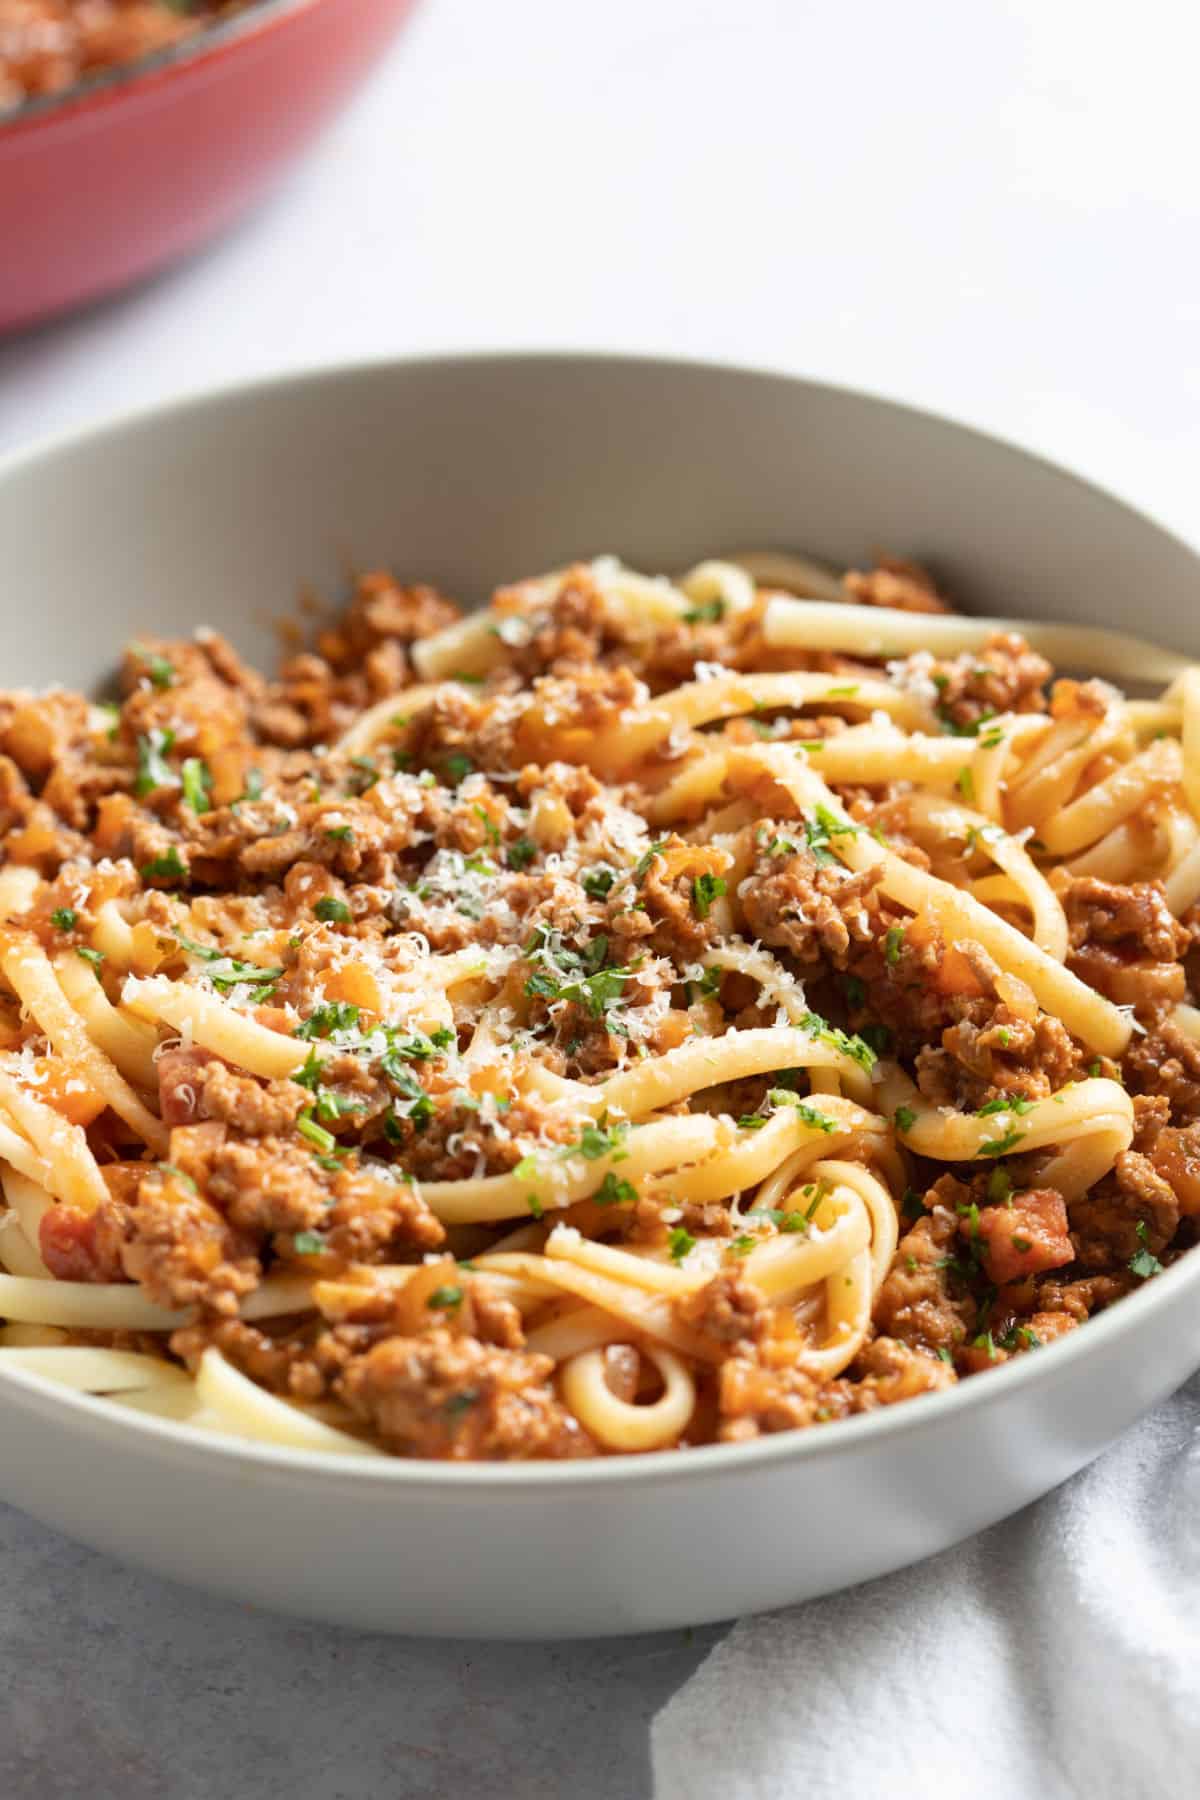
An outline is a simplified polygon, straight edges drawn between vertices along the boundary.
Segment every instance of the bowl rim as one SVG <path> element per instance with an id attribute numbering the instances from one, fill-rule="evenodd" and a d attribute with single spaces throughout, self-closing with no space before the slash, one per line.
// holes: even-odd
<path id="1" fill-rule="evenodd" d="M 605 1487 L 630 1482 L 636 1487 L 851 1453 L 864 1444 L 882 1442 L 898 1431 L 928 1434 L 961 1412 L 994 1406 L 1016 1391 L 1063 1378 L 1079 1359 L 1131 1335 L 1189 1287 L 1200 1288 L 1200 1244 L 1137 1290 L 1033 1355 L 1018 1356 L 979 1379 L 831 1424 L 833 1430 L 790 1430 L 752 1440 L 563 1462 L 443 1462 L 401 1457 L 366 1458 L 242 1439 L 119 1408 L 98 1396 L 81 1394 L 25 1368 L 4 1370 L 10 1388 L 96 1437 L 126 1436 L 146 1453 L 221 1460 L 261 1474 L 359 1486 L 404 1483 L 446 1493 Z M 836 401 L 877 406 L 969 437 L 1067 480 L 1107 506 L 1115 506 L 1168 540 L 1195 561 L 1200 586 L 1200 550 L 1146 512 L 1091 480 L 1018 443 L 941 413 L 867 390 L 813 379 L 784 370 L 701 357 L 662 356 L 642 351 L 556 350 L 438 351 L 401 356 L 387 354 L 271 373 L 211 387 L 199 387 L 49 435 L 0 455 L 0 484 L 97 442 L 260 397 L 276 389 L 333 386 L 391 371 L 453 369 L 489 365 L 510 370 L 624 365 L 697 377 L 718 376 L 805 389 Z M 284 9 L 318 0 L 273 0 Z"/>
<path id="2" fill-rule="evenodd" d="M 317 8 L 324 0 L 253 0 L 246 11 L 213 21 L 191 36 L 75 82 L 60 92 L 28 97 L 8 107 L 0 107 L 0 142 L 5 134 L 27 126 L 48 123 L 64 115 L 79 113 L 97 102 L 112 101 L 124 90 L 170 75 L 279 24 L 289 15 Z"/>

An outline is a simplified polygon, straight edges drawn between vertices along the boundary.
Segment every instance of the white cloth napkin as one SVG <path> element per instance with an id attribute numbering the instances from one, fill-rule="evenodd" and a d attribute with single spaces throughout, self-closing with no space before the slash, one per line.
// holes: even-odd
<path id="1" fill-rule="evenodd" d="M 1198 1376 L 1086 1471 L 1023 1513 L 934 1560 L 844 1593 L 736 1625 L 655 1720 L 652 1737 L 656 1800 L 818 1800 L 886 1796 L 886 1800 L 930 1800 L 956 1793 L 973 1800 L 1074 1800 L 1164 1800 L 1200 1794 L 1200 1381 Z"/>

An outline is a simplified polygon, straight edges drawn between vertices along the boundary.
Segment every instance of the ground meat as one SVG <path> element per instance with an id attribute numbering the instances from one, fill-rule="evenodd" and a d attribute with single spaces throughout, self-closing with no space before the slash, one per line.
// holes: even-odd
<path id="1" fill-rule="evenodd" d="M 171 1308 L 201 1304 L 216 1313 L 233 1314 L 241 1297 L 256 1288 L 262 1271 L 251 1241 L 200 1195 L 189 1192 L 176 1177 L 165 1181 L 153 1174 L 141 1183 L 136 1204 L 123 1214 L 125 1240 L 121 1255 L 125 1276 L 141 1283 L 151 1300 Z"/>
<path id="2" fill-rule="evenodd" d="M 1081 1267 L 1088 1271 L 1109 1272 L 1126 1267 L 1142 1247 L 1157 1256 L 1173 1238 L 1180 1220 L 1179 1202 L 1173 1188 L 1148 1157 L 1130 1149 L 1117 1155 L 1113 1173 L 1070 1204 L 1071 1235 Z"/>
<path id="3" fill-rule="evenodd" d="M 917 1053 L 914 1067 L 919 1088 L 934 1104 L 972 1112 L 991 1101 L 1013 1097 L 1046 1098 L 1083 1074 L 1081 1054 L 1060 1019 L 1040 1012 L 1029 995 L 1030 1007 L 990 997 L 978 1000 L 964 999 L 951 1005 L 962 1016 L 941 1033 L 941 1048 L 926 1047 Z"/>
<path id="4" fill-rule="evenodd" d="M 919 613 L 946 613 L 953 610 L 939 593 L 932 577 L 920 565 L 897 558 L 883 557 L 875 568 L 868 572 L 850 571 L 843 578 L 843 585 L 849 598 L 861 604 Z"/>
<path id="5" fill-rule="evenodd" d="M 214 1058 L 202 1071 L 199 1116 L 221 1121 L 245 1136 L 266 1137 L 278 1135 L 291 1129 L 300 1111 L 311 1102 L 311 1096 L 294 1082 L 279 1080 L 262 1083 L 253 1078 L 235 1074 L 226 1064 Z"/>
<path id="6" fill-rule="evenodd" d="M 851 944 L 869 942 L 873 934 L 873 914 L 864 901 L 877 884 L 877 873 L 871 869 L 852 875 L 836 864 L 819 864 L 811 849 L 796 844 L 787 825 L 767 825 L 754 828 L 759 853 L 752 870 L 739 887 L 739 898 L 751 936 L 772 947 L 785 949 L 802 964 L 813 964 L 826 957 L 843 967 Z"/>
<path id="7" fill-rule="evenodd" d="M 659 842 L 638 882 L 636 905 L 631 906 L 629 888 L 622 885 L 608 897 L 604 925 L 614 944 L 614 961 L 624 964 L 646 948 L 671 959 L 681 968 L 697 960 L 712 943 L 716 924 L 712 908 L 725 890 L 724 876 L 733 861 L 728 851 L 712 846 L 691 844 L 674 834 Z"/>
<path id="8" fill-rule="evenodd" d="M 762 1342 L 771 1328 L 771 1313 L 759 1290 L 738 1273 L 722 1271 L 699 1289 L 676 1300 L 673 1308 L 680 1323 L 723 1345 L 751 1345 Z"/>
<path id="9" fill-rule="evenodd" d="M 957 1377 L 953 1366 L 944 1359 L 892 1337 L 878 1336 L 864 1346 L 851 1366 L 854 1383 L 851 1394 L 854 1411 L 866 1411 L 878 1406 L 894 1404 L 955 1385 Z"/>
<path id="10" fill-rule="evenodd" d="M 821 1382 L 796 1365 L 783 1368 L 769 1368 L 743 1354 L 732 1355 L 721 1365 L 717 1378 L 718 1439 L 725 1442 L 739 1442 L 781 1431 L 803 1428 L 846 1416 L 851 1409 L 850 1390 L 845 1382 Z"/>
<path id="11" fill-rule="evenodd" d="M 357 1416 L 372 1427 L 389 1449 L 401 1454 L 450 1460 L 517 1460 L 576 1457 L 593 1453 L 594 1446 L 572 1415 L 556 1400 L 548 1382 L 554 1366 L 549 1357 L 484 1345 L 473 1338 L 455 1337 L 447 1330 L 435 1330 L 419 1338 L 388 1338 L 351 1363 L 337 1384 L 339 1394 Z"/>
<path id="12" fill-rule="evenodd" d="M 882 1335 L 899 1339 L 910 1347 L 936 1354 L 943 1350 L 952 1354 L 974 1330 L 977 1306 L 970 1294 L 952 1291 L 957 1285 L 951 1266 L 958 1248 L 959 1217 L 954 1205 L 945 1203 L 959 1193 L 970 1194 L 950 1177 L 945 1177 L 925 1196 L 929 1211 L 900 1238 L 891 1270 L 879 1290 L 873 1310 L 874 1323 Z"/>
<path id="13" fill-rule="evenodd" d="M 1190 945 L 1188 935 L 1170 914 L 1160 882 L 1146 882 L 1125 886 L 1081 876 L 1068 882 L 1061 896 L 1070 931 L 1071 951 L 1067 967 L 1118 1005 L 1133 1005 L 1141 1016 L 1154 1017 L 1185 996 L 1186 980 L 1181 960 Z"/>
<path id="14" fill-rule="evenodd" d="M 1132 1093 L 1163 1096 L 1169 1103 L 1172 1122 L 1181 1126 L 1200 1121 L 1200 1046 L 1167 1017 L 1144 1035 L 1134 1035 L 1122 1063 L 1123 1078 Z"/>
<path id="15" fill-rule="evenodd" d="M 406 648 L 451 626 L 462 616 L 460 607 L 429 585 L 402 585 L 387 571 L 374 571 L 358 576 L 350 602 L 335 626 L 320 633 L 317 647 L 321 656 L 338 675 L 354 672 L 363 658 L 386 642 L 395 642 Z"/>
<path id="16" fill-rule="evenodd" d="M 939 715 L 948 725 L 965 730 L 998 713 L 1043 711 L 1047 705 L 1042 691 L 1052 672 L 1049 662 L 1031 650 L 1025 640 L 1017 634 L 999 633 L 992 636 L 981 651 L 967 652 L 951 660 L 929 660 L 928 652 L 919 652 L 901 665 L 900 677 L 924 683 L 931 680 L 937 690 Z"/>

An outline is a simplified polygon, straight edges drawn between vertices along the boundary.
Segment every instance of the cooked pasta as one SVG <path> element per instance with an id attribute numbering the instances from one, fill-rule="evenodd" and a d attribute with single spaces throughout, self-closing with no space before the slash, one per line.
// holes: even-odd
<path id="1" fill-rule="evenodd" d="M 646 1453 L 812 1426 L 933 1392 L 1042 1347 L 1147 1281 L 1193 1243 L 1200 1209 L 1200 1014 L 1188 961 L 1200 928 L 1200 671 L 1113 634 L 959 618 L 920 569 L 896 562 L 839 577 L 804 558 L 754 552 L 653 579 L 603 558 L 499 589 L 487 609 L 464 617 L 434 590 L 364 575 L 342 620 L 268 682 L 209 631 L 184 644 L 143 638 L 125 653 L 120 704 L 103 709 L 62 691 L 0 695 L 5 821 L 0 845 L 0 1371 L 24 1369 L 118 1407 L 190 1427 L 319 1452 L 495 1460 Z M 1128 699 L 1087 667 L 1139 669 L 1169 684 L 1160 700 Z M 1073 671 L 1055 680 L 1042 645 Z"/>

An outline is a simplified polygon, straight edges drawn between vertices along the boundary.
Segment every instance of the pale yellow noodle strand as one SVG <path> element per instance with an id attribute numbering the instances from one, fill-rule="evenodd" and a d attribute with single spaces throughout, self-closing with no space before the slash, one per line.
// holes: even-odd
<path id="1" fill-rule="evenodd" d="M 68 1000 L 82 1019 L 92 1039 L 112 1061 L 127 1080 L 148 1093 L 157 1088 L 157 1073 L 154 1058 L 156 1035 L 152 1027 L 123 1013 L 113 1006 L 91 969 L 84 961 L 68 952 L 54 958 L 54 970 Z"/>
<path id="2" fill-rule="evenodd" d="M 595 1347 L 573 1357 L 562 1366 L 559 1377 L 564 1401 L 587 1432 L 608 1450 L 627 1453 L 651 1451 L 677 1442 L 691 1420 L 696 1400 L 695 1383 L 682 1361 L 669 1351 L 647 1343 L 640 1351 L 657 1369 L 664 1385 L 660 1397 L 650 1404 L 635 1404 L 620 1399 L 607 1384 L 605 1351 Z"/>
<path id="3" fill-rule="evenodd" d="M 141 1353 L 77 1346 L 25 1348 L 5 1347 L 0 1353 L 0 1370 L 17 1369 L 37 1374 L 77 1391 L 97 1394 L 135 1390 L 191 1391 L 192 1383 L 184 1370 L 159 1358 Z"/>
<path id="4" fill-rule="evenodd" d="M 974 842 L 1018 888 L 1032 915 L 1034 943 L 1057 962 L 1065 962 L 1069 944 L 1068 925 L 1059 899 L 1024 847 L 982 814 L 960 805 L 952 804 L 917 794 L 909 802 L 912 819 L 937 829 L 941 835 Z"/>
<path id="5" fill-rule="evenodd" d="M 198 1401 L 218 1416 L 224 1428 L 238 1435 L 301 1449 L 368 1457 L 379 1457 L 385 1453 L 376 1446 L 325 1425 L 273 1396 L 236 1369 L 212 1346 L 202 1354 L 194 1383 Z"/>
<path id="6" fill-rule="evenodd" d="M 35 869 L 23 865 L 10 864 L 0 869 L 0 922 L 14 918 L 29 911 L 41 884 L 41 878 Z"/>
<path id="7" fill-rule="evenodd" d="M 48 957 L 34 940 L 7 936 L 0 945 L 0 967 L 25 1008 L 49 1040 L 56 1052 L 76 1065 L 77 1071 L 123 1121 L 159 1156 L 165 1155 L 169 1135 L 164 1125 L 149 1110 L 106 1055 L 93 1042 L 84 1025 L 60 987 Z"/>
<path id="8" fill-rule="evenodd" d="M 25 1235 L 15 1214 L 10 1212 L 0 1215 L 0 1264 L 11 1275 L 45 1280 L 51 1278 L 50 1272 L 33 1246 Z"/>
<path id="9" fill-rule="evenodd" d="M 723 1348 L 703 1335 L 678 1324 L 670 1299 L 654 1296 L 591 1270 L 561 1260 L 516 1253 L 483 1256 L 473 1259 L 480 1270 L 523 1274 L 545 1281 L 563 1293 L 571 1294 L 609 1313 L 637 1332 L 700 1361 L 713 1362 L 723 1359 Z"/>
<path id="10" fill-rule="evenodd" d="M 30 1092 L 9 1068 L 0 1068 L 0 1102 L 35 1147 L 49 1175 L 46 1183 L 51 1193 L 84 1211 L 91 1211 L 108 1199 L 108 1190 L 83 1131 Z"/>
<path id="11" fill-rule="evenodd" d="M 1131 669 L 1145 682 L 1167 682 L 1188 666 L 1187 659 L 1142 639 L 1099 628 L 1031 620 L 925 614 L 817 600 L 805 601 L 773 596 L 765 610 L 762 635 L 771 647 L 852 651 L 859 656 L 900 657 L 925 649 L 940 657 L 981 650 L 995 633 L 1018 633 L 1055 665 L 1128 679 Z"/>
<path id="12" fill-rule="evenodd" d="M 791 1067 L 834 1068 L 861 1104 L 870 1101 L 871 1086 L 868 1072 L 850 1056 L 805 1031 L 787 1025 L 728 1031 L 721 1037 L 693 1039 L 603 1081 L 592 1104 L 594 1112 L 606 1111 L 617 1117 L 638 1117 L 664 1108 L 704 1088 Z"/>
<path id="13" fill-rule="evenodd" d="M 996 1154 L 1011 1155 L 1070 1143 L 1079 1138 L 1108 1132 L 1117 1145 L 1112 1154 L 1128 1147 L 1133 1135 L 1133 1108 L 1129 1095 L 1118 1083 L 1102 1078 L 1089 1079 L 1063 1088 L 1057 1095 L 1034 1102 L 1026 1111 L 972 1115 L 933 1106 L 897 1066 L 890 1065 L 880 1090 L 883 1103 L 894 1115 L 897 1108 L 905 1109 L 897 1126 L 898 1135 L 907 1148 L 935 1160 L 952 1162 L 994 1159 Z"/>
<path id="14" fill-rule="evenodd" d="M 1182 773 L 1181 747 L 1172 739 L 1157 740 L 1128 763 L 1120 766 L 1102 781 L 1087 789 L 1080 797 L 1041 824 L 1038 833 L 1050 854 L 1065 857 L 1094 842 L 1143 806 L 1151 796 L 1178 783 Z"/>

